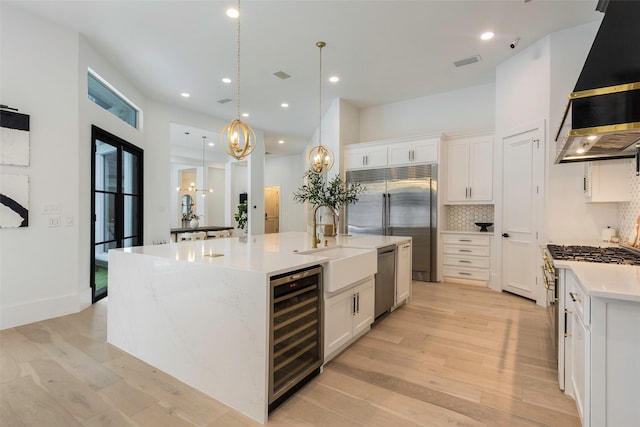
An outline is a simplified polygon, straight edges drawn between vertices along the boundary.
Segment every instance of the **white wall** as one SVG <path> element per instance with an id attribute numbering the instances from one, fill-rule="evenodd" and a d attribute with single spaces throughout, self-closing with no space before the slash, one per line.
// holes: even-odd
<path id="1" fill-rule="evenodd" d="M 305 231 L 305 213 L 303 204 L 294 202 L 293 197 L 293 192 L 297 190 L 303 183 L 303 175 L 305 171 L 305 155 L 301 155 L 277 157 L 272 158 L 267 156 L 265 163 L 264 186 L 280 186 L 280 232 L 299 231 Z"/>
<path id="2" fill-rule="evenodd" d="M 561 120 L 568 94 L 572 92 L 600 23 L 591 23 L 551 34 L 550 91 L 549 108 L 550 114 L 547 138 L 547 155 L 546 226 L 547 238 L 553 241 L 599 240 L 601 236 L 601 229 L 608 226 L 618 227 L 618 214 L 617 203 L 585 203 L 583 192 L 584 163 L 564 164 L 554 164 L 556 149 L 555 135 Z"/>
<path id="3" fill-rule="evenodd" d="M 492 129 L 494 125 L 495 99 L 495 84 L 486 84 L 448 92 L 362 109 L 360 113 L 360 142 L 382 140 L 424 134 L 430 134 L 442 132 L 449 133 L 458 133 L 471 132 Z"/>
<path id="4" fill-rule="evenodd" d="M 80 206 L 78 198 L 79 187 L 78 110 L 78 65 L 79 39 L 78 35 L 21 12 L 4 3 L 0 17 L 0 98 L 4 103 L 30 115 L 30 165 L 25 167 L 0 166 L 1 173 L 28 175 L 30 181 L 29 198 L 29 228 L 0 229 L 0 257 L 2 261 L 0 275 L 0 329 L 75 311 L 89 303 L 81 294 L 83 290 L 78 279 L 79 264 Z M 48 216 L 41 213 L 45 204 L 59 205 L 62 227 L 52 228 L 47 227 Z"/>

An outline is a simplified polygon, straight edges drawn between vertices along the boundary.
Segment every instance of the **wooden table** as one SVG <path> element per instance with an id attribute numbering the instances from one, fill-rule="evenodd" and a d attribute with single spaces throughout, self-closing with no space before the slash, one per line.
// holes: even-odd
<path id="1" fill-rule="evenodd" d="M 200 226 L 196 228 L 185 227 L 187 228 L 174 228 L 170 229 L 170 232 L 173 237 L 174 241 L 178 242 L 177 241 L 178 235 L 179 233 L 196 232 L 205 231 L 203 232 L 214 231 L 233 230 L 235 227 L 223 226 Z"/>

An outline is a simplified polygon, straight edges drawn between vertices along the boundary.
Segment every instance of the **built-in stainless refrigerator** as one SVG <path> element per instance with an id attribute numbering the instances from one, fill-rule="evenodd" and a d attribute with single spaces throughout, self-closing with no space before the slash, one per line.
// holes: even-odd
<path id="1" fill-rule="evenodd" d="M 359 196 L 359 200 L 354 204 L 347 205 L 346 212 L 347 234 L 362 234 L 404 236 L 412 236 L 412 257 L 413 279 L 423 281 L 436 281 L 437 226 L 437 164 L 431 164 L 390 168 L 350 171 L 346 173 L 347 182 L 358 182 L 366 187 L 366 191 Z"/>

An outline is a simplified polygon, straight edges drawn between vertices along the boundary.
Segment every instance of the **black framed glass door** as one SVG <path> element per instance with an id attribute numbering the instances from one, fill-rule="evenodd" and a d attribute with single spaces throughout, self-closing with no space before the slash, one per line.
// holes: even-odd
<path id="1" fill-rule="evenodd" d="M 143 150 L 97 127 L 92 125 L 92 213 L 93 223 L 91 247 L 91 286 L 94 303 L 107 295 L 108 285 L 108 253 L 109 249 L 142 245 L 143 203 L 142 185 L 143 177 Z"/>

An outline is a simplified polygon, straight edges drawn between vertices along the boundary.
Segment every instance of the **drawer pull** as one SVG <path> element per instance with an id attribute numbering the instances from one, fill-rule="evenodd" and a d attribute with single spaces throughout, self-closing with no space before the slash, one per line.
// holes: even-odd
<path id="1" fill-rule="evenodd" d="M 581 302 L 581 301 L 577 296 L 578 294 L 573 292 L 569 292 L 569 294 L 571 297 L 573 302 Z"/>
<path id="2" fill-rule="evenodd" d="M 463 252 L 468 253 L 472 252 L 471 250 L 467 249 L 459 249 L 459 252 Z"/>
<path id="3" fill-rule="evenodd" d="M 462 242 L 472 242 L 472 240 L 470 239 L 460 239 L 457 241 Z"/>
<path id="4" fill-rule="evenodd" d="M 459 260 L 460 263 L 466 263 L 470 264 L 472 262 L 468 260 Z"/>
<path id="5" fill-rule="evenodd" d="M 462 275 L 470 276 L 473 274 L 465 272 L 464 272 L 460 272 L 457 274 Z"/>

